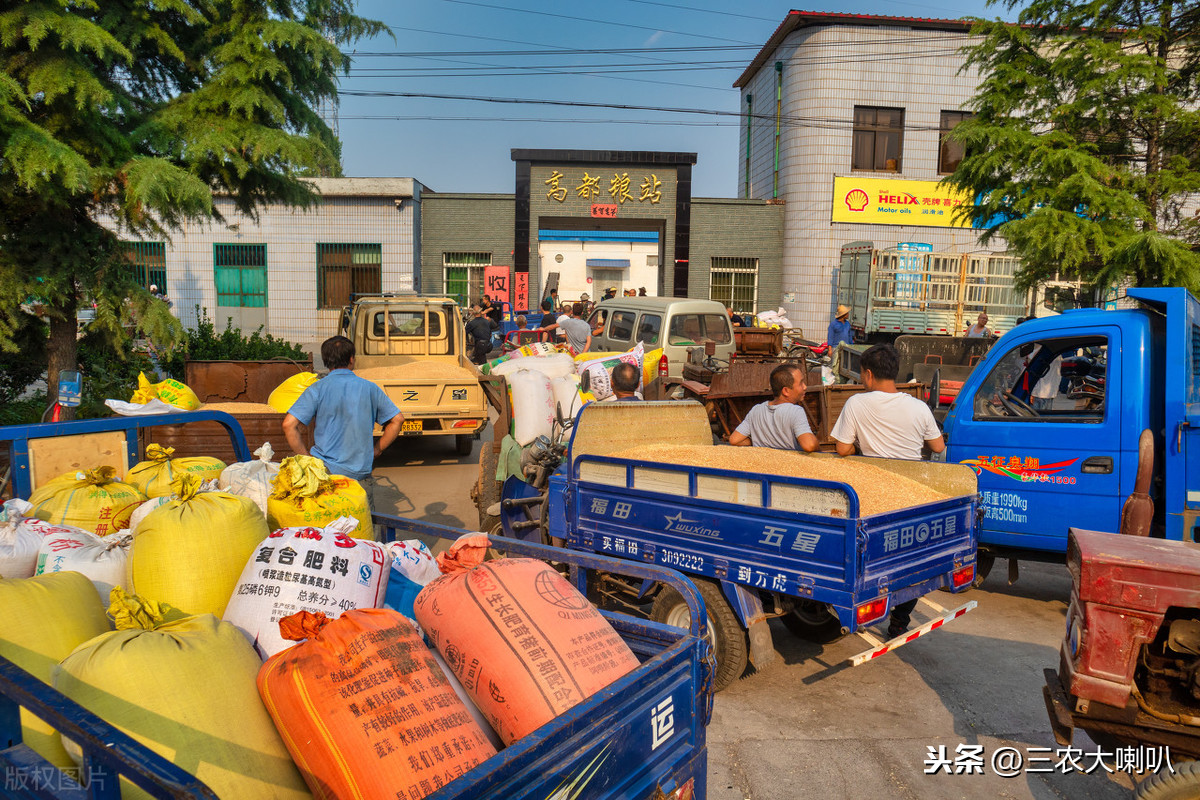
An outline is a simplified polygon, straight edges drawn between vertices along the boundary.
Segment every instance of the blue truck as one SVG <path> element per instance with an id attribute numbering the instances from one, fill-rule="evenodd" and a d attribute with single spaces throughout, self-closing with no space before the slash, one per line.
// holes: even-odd
<path id="1" fill-rule="evenodd" d="M 499 512 L 506 536 L 539 537 L 563 547 L 667 566 L 689 575 L 705 599 L 709 637 L 717 658 L 717 691 L 739 678 L 750 664 L 761 669 L 776 656 L 767 621 L 778 616 L 792 633 L 824 643 L 884 620 L 896 605 L 944 587 L 953 592 L 969 590 L 975 572 L 976 475 L 961 465 L 858 458 L 895 475 L 912 478 L 942 492 L 946 499 L 878 514 L 860 515 L 858 494 L 848 483 L 668 463 L 614 456 L 633 447 L 670 444 L 712 448 L 714 463 L 740 458 L 741 448 L 714 447 L 707 414 L 697 402 L 589 403 L 577 414 L 563 458 L 542 492 L 512 476 L 505 483 Z M 590 589 L 621 605 L 651 606 L 650 617 L 672 625 L 686 620 L 686 606 L 672 588 L 646 580 L 635 583 L 601 574 Z M 837 458 L 816 454 L 802 458 Z"/>
<path id="2" fill-rule="evenodd" d="M 1081 309 L 1022 323 L 1003 336 L 970 375 L 944 419 L 947 461 L 972 467 L 977 472 L 983 518 L 979 533 L 979 574 L 984 575 L 997 558 L 1011 558 L 1013 576 L 1017 559 L 1063 561 L 1070 527 L 1115 532 L 1120 528 L 1122 508 L 1139 484 L 1139 457 L 1146 465 L 1140 477 L 1156 507 L 1150 535 L 1173 540 L 1196 541 L 1200 499 L 1200 303 L 1183 288 L 1128 289 L 1127 295 L 1138 307 L 1111 310 Z M 1153 444 L 1152 456 L 1138 452 L 1144 430 Z"/>
<path id="3" fill-rule="evenodd" d="M 621 613 L 602 611 L 641 662 L 633 671 L 437 791 L 428 800 L 544 800 L 548 798 L 600 797 L 625 799 L 702 800 L 706 796 L 707 760 L 706 728 L 711 718 L 715 662 L 704 634 L 705 614 L 703 599 L 691 582 L 671 569 L 586 553 L 570 553 L 533 543 L 492 537 L 492 547 L 508 554 L 552 560 L 563 565 L 583 585 L 589 572 L 622 573 L 629 579 L 667 585 L 683 599 L 688 613 L 681 626 L 671 626 Z M 157 798 L 214 798 L 212 791 L 193 776 L 143 746 L 4 658 L 0 662 L 0 798 L 120 798 L 120 776 Z M 38 475 L 39 444 L 65 443 L 85 458 L 100 457 L 82 449 L 105 445 L 107 458 L 136 463 L 138 434 L 141 427 L 212 420 L 225 426 L 240 457 L 250 457 L 237 420 L 222 412 L 190 412 L 139 418 L 122 418 L 0 428 L 0 447 L 6 446 L 18 495 L 27 496 L 31 475 Z M 84 761 L 70 773 L 56 769 L 23 744 L 19 711 L 24 707 L 81 745 Z M 414 537 L 458 538 L 467 531 L 393 516 L 376 515 L 373 521 L 385 540 Z M 112 447 L 106 435 L 129 443 Z"/>

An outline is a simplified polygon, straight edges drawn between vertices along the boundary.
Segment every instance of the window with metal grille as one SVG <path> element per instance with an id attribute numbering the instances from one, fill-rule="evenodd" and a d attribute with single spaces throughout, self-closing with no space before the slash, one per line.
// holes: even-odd
<path id="1" fill-rule="evenodd" d="M 127 241 L 121 242 L 126 252 L 126 257 L 133 280 L 148 290 L 150 286 L 155 285 L 165 294 L 166 283 L 165 242 L 142 242 Z"/>
<path id="2" fill-rule="evenodd" d="M 468 305 L 482 296 L 484 289 L 484 267 L 491 265 L 491 252 L 443 252 L 444 274 L 444 291 L 447 297 L 453 298 L 462 306 Z"/>
<path id="3" fill-rule="evenodd" d="M 382 249 L 380 244 L 362 244 L 318 243 L 317 248 L 318 308 L 338 308 L 351 304 L 353 295 L 382 293 Z"/>
<path id="4" fill-rule="evenodd" d="M 904 109 L 855 106 L 854 111 L 852 155 L 852 170 L 900 172 L 901 166 L 904 124 Z"/>
<path id="5" fill-rule="evenodd" d="M 214 244 L 214 276 L 219 306 L 260 308 L 267 306 L 267 257 L 266 244 Z"/>
<path id="6" fill-rule="evenodd" d="M 949 111 L 941 111 L 939 135 L 940 139 L 939 160 L 939 174 L 947 174 L 952 173 L 963 159 L 965 151 L 963 144 L 949 139 L 948 135 L 958 124 L 972 116 L 969 112 Z"/>
<path id="7" fill-rule="evenodd" d="M 710 298 L 721 302 L 738 314 L 755 314 L 757 305 L 757 288 L 758 260 L 753 258 L 725 257 L 713 257 L 710 274 Z"/>

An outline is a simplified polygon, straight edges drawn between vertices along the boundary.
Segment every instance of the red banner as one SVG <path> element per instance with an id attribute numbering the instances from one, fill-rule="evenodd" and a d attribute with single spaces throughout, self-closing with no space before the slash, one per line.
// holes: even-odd
<path id="1" fill-rule="evenodd" d="M 591 204 L 590 216 L 594 218 L 616 218 L 618 210 L 618 205 L 614 204 Z"/>
<path id="2" fill-rule="evenodd" d="M 495 301 L 511 302 L 508 266 L 485 266 L 484 271 L 485 283 L 484 292 L 489 298 Z"/>
<path id="3" fill-rule="evenodd" d="M 529 272 L 515 272 L 515 279 L 514 306 L 515 310 L 530 310 L 528 290 Z"/>

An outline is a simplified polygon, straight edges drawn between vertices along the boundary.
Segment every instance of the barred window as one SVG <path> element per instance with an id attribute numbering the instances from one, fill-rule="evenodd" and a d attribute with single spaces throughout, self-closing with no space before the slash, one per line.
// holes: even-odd
<path id="1" fill-rule="evenodd" d="M 904 124 L 904 109 L 855 106 L 853 125 L 852 170 L 900 172 L 901 168 Z"/>
<path id="2" fill-rule="evenodd" d="M 121 243 L 125 249 L 130 272 L 134 281 L 148 290 L 150 286 L 157 285 L 161 291 L 166 292 L 165 242 L 142 242 L 126 241 Z"/>
<path id="3" fill-rule="evenodd" d="M 267 306 L 267 257 L 266 244 L 214 244 L 214 275 L 219 306 L 263 308 Z"/>
<path id="4" fill-rule="evenodd" d="M 710 299 L 716 300 L 731 308 L 738 314 L 755 314 L 757 310 L 757 291 L 758 259 L 734 257 L 713 257 L 710 274 Z"/>
<path id="5" fill-rule="evenodd" d="M 491 265 L 491 252 L 443 252 L 444 274 L 444 291 L 447 297 L 453 298 L 462 306 L 466 306 L 482 296 L 484 292 L 484 267 Z"/>
<path id="6" fill-rule="evenodd" d="M 351 303 L 354 295 L 377 294 L 382 293 L 382 244 L 318 243 L 317 248 L 318 308 L 340 308 Z"/>

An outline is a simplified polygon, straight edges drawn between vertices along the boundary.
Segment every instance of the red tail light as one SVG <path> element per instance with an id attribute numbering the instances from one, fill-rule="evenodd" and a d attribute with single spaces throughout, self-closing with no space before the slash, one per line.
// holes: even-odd
<path id="1" fill-rule="evenodd" d="M 959 588 L 973 581 L 975 570 L 974 564 L 957 569 L 952 575 L 953 588 Z"/>
<path id="2" fill-rule="evenodd" d="M 669 364 L 667 358 L 665 354 L 660 358 L 658 366 L 658 377 L 664 379 L 668 377 L 669 373 Z"/>
<path id="3" fill-rule="evenodd" d="M 887 598 L 883 597 L 858 606 L 856 609 L 856 619 L 858 625 L 864 625 L 883 617 L 887 610 L 888 602 Z"/>

